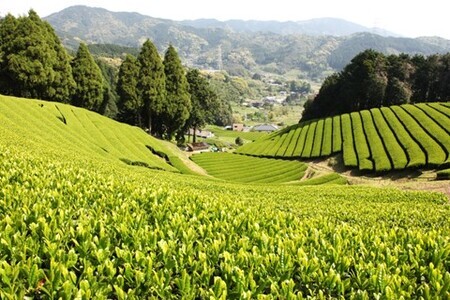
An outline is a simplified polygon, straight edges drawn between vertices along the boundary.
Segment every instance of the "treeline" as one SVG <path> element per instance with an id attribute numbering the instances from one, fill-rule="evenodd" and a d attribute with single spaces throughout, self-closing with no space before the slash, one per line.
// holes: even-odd
<path id="1" fill-rule="evenodd" d="M 326 78 L 317 96 L 305 104 L 305 108 L 300 121 L 337 115 L 350 112 L 379 107 L 411 103 L 446 101 L 450 101 L 450 54 L 440 55 L 433 55 L 426 57 L 419 55 L 412 56 L 405 54 L 387 56 L 374 50 L 367 50 L 355 56 L 343 70 Z"/>
<path id="2" fill-rule="evenodd" d="M 52 27 L 38 16 L 36 12 L 31 9 L 28 15 L 17 18 L 9 14 L 0 21 L 0 94 L 68 103 L 88 109 L 148 130 L 152 135 L 169 139 L 176 137 L 178 141 L 183 141 L 185 132 L 190 128 L 197 128 L 209 123 L 222 125 L 231 122 L 231 106 L 216 94 L 206 78 L 197 70 L 185 70 L 174 47 L 169 46 L 162 60 L 153 43 L 147 40 L 136 57 L 129 54 L 122 63 L 118 72 L 102 61 L 95 61 L 86 45 L 81 43 L 74 57 L 70 56 L 61 44 Z"/>

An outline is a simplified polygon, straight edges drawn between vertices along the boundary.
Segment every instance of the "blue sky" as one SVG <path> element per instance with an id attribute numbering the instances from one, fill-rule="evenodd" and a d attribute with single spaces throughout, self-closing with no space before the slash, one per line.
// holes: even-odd
<path id="1" fill-rule="evenodd" d="M 331 17 L 342 18 L 369 27 L 379 27 L 407 37 L 428 36 L 439 36 L 450 39 L 450 19 L 445 1 L 441 0 L 416 1 L 394 0 L 363 1 L 351 0 L 310 0 L 306 1 L 296 0 L 223 0 L 219 1 L 209 0 L 107 0 L 71 0 L 45 1 L 17 0 L 5 1 L 0 2 L 0 15 L 4 15 L 9 12 L 15 15 L 24 14 L 31 8 L 35 9 L 42 18 L 67 7 L 78 4 L 105 8 L 114 11 L 123 11 L 136 12 L 154 17 L 178 20 L 206 18 L 213 18 L 221 20 L 229 20 L 227 19 L 298 21 L 321 17 Z"/>

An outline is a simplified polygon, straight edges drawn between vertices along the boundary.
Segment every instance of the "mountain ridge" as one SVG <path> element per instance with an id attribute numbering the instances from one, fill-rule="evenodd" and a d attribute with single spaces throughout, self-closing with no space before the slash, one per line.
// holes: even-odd
<path id="1" fill-rule="evenodd" d="M 138 48 L 147 39 L 151 39 L 161 53 L 171 44 L 176 48 L 185 65 L 205 69 L 224 69 L 232 75 L 248 75 L 265 72 L 279 74 L 284 74 L 292 70 L 299 73 L 299 78 L 307 78 L 320 81 L 332 72 L 339 71 L 358 53 L 370 47 L 387 54 L 407 53 L 427 55 L 450 52 L 450 41 L 434 37 L 411 38 L 383 36 L 369 32 L 357 32 L 350 35 L 336 36 L 330 35 L 282 34 L 271 31 L 255 31 L 259 25 L 284 24 L 281 22 L 255 23 L 246 23 L 238 20 L 231 24 L 237 29 L 217 20 L 203 19 L 194 24 L 188 22 L 154 18 L 137 13 L 121 12 L 112 12 L 102 8 L 95 8 L 84 6 L 72 6 L 45 18 L 55 29 L 65 46 L 75 50 L 80 41 L 90 44 L 113 44 Z M 248 25 L 246 30 L 240 28 L 243 23 Z M 297 26 L 295 22 L 286 22 L 290 26 Z M 213 24 L 218 24 L 226 28 L 217 27 Z M 283 29 L 287 32 L 293 29 Z"/>
<path id="2" fill-rule="evenodd" d="M 247 20 L 233 19 L 222 21 L 215 19 L 200 19 L 179 21 L 180 24 L 190 26 L 197 28 L 215 28 L 228 29 L 234 32 L 270 32 L 284 35 L 293 34 L 303 34 L 316 36 L 319 35 L 344 36 L 360 32 L 370 32 L 386 36 L 390 36 L 399 37 L 399 35 L 382 28 L 369 28 L 356 23 L 339 18 L 326 17 L 297 21 L 284 21 L 268 20 L 264 21 L 258 20 Z"/>

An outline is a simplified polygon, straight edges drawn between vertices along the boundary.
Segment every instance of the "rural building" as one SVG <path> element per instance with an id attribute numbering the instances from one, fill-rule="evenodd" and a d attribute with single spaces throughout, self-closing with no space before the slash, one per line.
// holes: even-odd
<path id="1" fill-rule="evenodd" d="M 239 132 L 243 131 L 244 127 L 244 124 L 240 123 L 233 123 L 233 131 L 241 131 Z"/>
<path id="2" fill-rule="evenodd" d="M 204 142 L 199 142 L 197 143 L 188 143 L 187 146 L 187 151 L 194 152 L 202 152 L 209 151 L 210 147 L 210 146 L 208 143 Z"/>
<path id="3" fill-rule="evenodd" d="M 262 124 L 253 127 L 253 131 L 262 132 L 272 132 L 278 130 L 278 127 L 276 125 L 270 124 Z"/>

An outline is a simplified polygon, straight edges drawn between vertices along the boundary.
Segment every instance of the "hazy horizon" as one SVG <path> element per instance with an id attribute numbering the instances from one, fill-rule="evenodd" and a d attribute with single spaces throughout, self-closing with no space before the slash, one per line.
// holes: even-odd
<path id="1" fill-rule="evenodd" d="M 25 15 L 32 7 L 42 18 L 74 5 L 84 5 L 92 7 L 100 7 L 112 11 L 135 12 L 152 17 L 176 20 L 215 19 L 222 21 L 229 20 L 294 21 L 301 21 L 319 18 L 339 18 L 371 28 L 380 28 L 405 37 L 439 36 L 450 40 L 450 31 L 447 30 L 450 20 L 446 15 L 446 11 L 439 0 L 428 0 L 426 6 L 419 2 L 380 0 L 374 4 L 368 1 L 344 0 L 338 2 L 325 0 L 312 1 L 308 3 L 294 3 L 290 0 L 266 1 L 246 1 L 232 0 L 222 3 L 215 1 L 200 0 L 184 1 L 180 0 L 148 1 L 144 3 L 137 0 L 130 0 L 123 2 L 96 0 L 61 0 L 55 3 L 50 1 L 13 1 L 0 3 L 0 15 L 11 13 L 15 15 Z"/>

